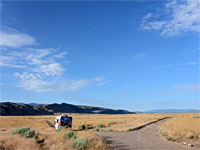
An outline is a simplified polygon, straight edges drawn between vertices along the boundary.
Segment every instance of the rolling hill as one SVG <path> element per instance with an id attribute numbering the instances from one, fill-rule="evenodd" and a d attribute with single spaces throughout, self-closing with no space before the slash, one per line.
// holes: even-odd
<path id="1" fill-rule="evenodd" d="M 83 106 L 75 105 L 64 103 L 59 104 L 55 103 L 51 104 L 45 104 L 33 105 L 33 106 L 26 104 L 19 104 L 8 102 L 4 102 L 0 103 L 0 114 L 1 116 L 20 115 L 52 115 L 55 113 L 80 113 L 99 114 L 133 114 L 136 112 L 131 112 L 124 110 L 117 110 L 99 107 L 87 106 Z"/>

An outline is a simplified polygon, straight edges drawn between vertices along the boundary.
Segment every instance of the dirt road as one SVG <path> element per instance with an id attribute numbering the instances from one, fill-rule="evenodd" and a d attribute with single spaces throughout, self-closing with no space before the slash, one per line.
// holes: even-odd
<path id="1" fill-rule="evenodd" d="M 104 137 L 110 146 L 115 150 L 187 150 L 188 148 L 177 143 L 167 141 L 162 137 L 160 135 L 156 130 L 158 127 L 164 120 L 157 122 L 149 125 L 137 130 L 128 132 L 98 132 L 99 135 Z"/>

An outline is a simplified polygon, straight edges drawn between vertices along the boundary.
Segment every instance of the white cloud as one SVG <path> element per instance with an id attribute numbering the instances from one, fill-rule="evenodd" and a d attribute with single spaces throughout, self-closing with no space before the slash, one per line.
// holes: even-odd
<path id="1" fill-rule="evenodd" d="M 122 86 L 122 88 L 129 88 L 127 87 L 129 86 L 126 85 Z"/>
<path id="2" fill-rule="evenodd" d="M 52 75 L 52 76 L 61 74 L 64 70 L 62 66 L 60 64 L 56 63 L 52 63 L 45 65 L 41 65 L 40 67 L 35 69 L 34 71 L 36 72 L 40 72 L 43 73 L 48 76 L 51 75 Z"/>
<path id="3" fill-rule="evenodd" d="M 67 55 L 67 51 L 63 51 L 65 52 L 61 52 L 53 56 L 56 58 L 63 58 Z"/>
<path id="4" fill-rule="evenodd" d="M 159 65 L 154 66 L 153 68 L 157 70 L 158 69 L 171 69 L 177 71 L 192 71 L 190 70 L 196 71 L 199 69 L 197 68 L 200 63 L 196 61 L 192 61 L 190 62 L 181 63 L 173 64 Z"/>
<path id="5" fill-rule="evenodd" d="M 86 87 L 94 81 L 94 80 L 83 79 L 77 80 L 65 80 L 61 79 L 55 80 L 44 80 L 46 79 L 38 74 L 24 72 L 22 73 L 15 73 L 15 77 L 19 78 L 20 80 L 20 82 L 19 87 L 36 92 L 72 92 L 82 88 L 84 88 Z"/>
<path id="6" fill-rule="evenodd" d="M 200 92 L 200 85 L 194 84 L 185 84 L 181 85 L 175 85 L 171 88 L 176 89 L 172 91 L 176 93 L 183 92 Z"/>
<path id="7" fill-rule="evenodd" d="M 66 63 L 70 63 L 66 59 L 67 52 L 59 49 L 47 48 L 40 48 L 24 47 L 26 46 L 35 44 L 35 40 L 31 36 L 18 32 L 12 29 L 7 32 L 1 32 L 0 47 L 1 45 L 0 66 L 3 67 L 9 67 L 14 68 L 14 76 L 18 81 L 17 87 L 19 87 L 35 92 L 72 92 L 79 89 L 83 88 L 91 84 L 96 84 L 97 82 L 101 82 L 105 79 L 102 77 L 98 77 L 90 80 L 86 79 L 81 79 L 73 80 L 67 79 L 62 75 L 66 70 L 66 68 L 62 66 Z"/>
<path id="8" fill-rule="evenodd" d="M 104 77 L 97 77 L 94 79 L 92 79 L 96 82 L 100 82 L 104 80 Z"/>
<path id="9" fill-rule="evenodd" d="M 148 13 L 147 15 L 143 17 L 143 20 L 145 20 L 151 17 L 152 15 L 152 13 Z"/>
<path id="10" fill-rule="evenodd" d="M 188 65 L 197 65 L 199 63 L 195 62 L 189 62 Z"/>
<path id="11" fill-rule="evenodd" d="M 17 64 L 16 62 L 16 58 L 11 56 L 6 56 L 0 55 L 0 66 L 5 67 L 20 68 L 25 68 L 26 66 L 21 64 Z"/>
<path id="12" fill-rule="evenodd" d="M 117 96 L 122 96 L 128 94 L 125 92 L 120 92 L 115 95 Z"/>
<path id="13" fill-rule="evenodd" d="M 62 76 L 66 69 L 62 66 L 63 64 L 63 60 L 61 64 L 61 60 L 66 59 L 65 57 L 67 53 L 68 52 L 60 52 L 59 49 L 44 49 L 20 48 L 20 52 L 19 50 L 15 50 L 3 51 L 1 58 L 0 65 L 3 67 L 14 67 L 17 69 L 21 69 L 15 72 L 14 76 L 19 80 L 19 84 L 16 86 L 35 92 L 72 92 L 79 89 L 86 87 L 90 84 L 95 84 L 99 82 L 101 82 L 105 79 L 102 77 L 97 77 L 93 79 L 87 80 L 89 79 L 80 79 L 74 80 L 66 79 Z"/>
<path id="14" fill-rule="evenodd" d="M 61 74 L 65 70 L 59 62 L 57 61 L 65 58 L 64 55 L 61 56 L 58 49 L 51 49 L 53 48 L 45 49 L 40 49 L 24 48 L 20 48 L 20 51 L 19 49 L 15 50 L 10 49 L 8 50 L 3 50 L 0 57 L 0 66 L 5 67 L 24 68 L 29 68 L 29 70 L 31 70 L 35 72 L 39 72 L 43 73 L 47 75 L 52 75 Z M 68 52 L 61 52 L 66 54 Z M 59 54 L 59 58 L 58 56 Z"/>
<path id="15" fill-rule="evenodd" d="M 103 86 L 107 84 L 107 82 L 100 82 L 102 83 L 98 83 L 95 85 L 99 86 Z"/>
<path id="16" fill-rule="evenodd" d="M 50 48 L 48 49 L 35 49 L 29 48 L 29 50 L 28 48 L 24 54 L 26 56 L 24 56 L 26 60 L 29 65 L 39 65 L 46 64 L 50 63 L 50 61 L 54 60 L 54 55 L 52 54 L 58 50 L 54 49 L 56 50 Z"/>
<path id="17" fill-rule="evenodd" d="M 19 32 L 15 30 L 11 29 L 8 30 L 10 31 L 1 31 L 0 34 L 0 46 L 7 47 L 17 48 L 25 46 L 28 46 L 36 44 L 36 42 L 34 38 L 27 34 Z"/>
<path id="18" fill-rule="evenodd" d="M 159 31 L 161 35 L 165 35 L 170 36 L 177 35 L 183 32 L 199 32 L 200 30 L 200 1 L 198 0 L 188 0 L 178 1 L 174 0 L 172 1 L 167 3 L 162 14 L 162 17 L 160 14 L 160 18 L 151 17 L 153 16 L 148 14 L 144 17 L 141 25 L 144 30 L 155 30 Z"/>

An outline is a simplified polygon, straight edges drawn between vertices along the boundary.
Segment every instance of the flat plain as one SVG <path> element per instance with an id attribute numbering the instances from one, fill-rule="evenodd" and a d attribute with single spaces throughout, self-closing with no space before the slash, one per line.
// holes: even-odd
<path id="1" fill-rule="evenodd" d="M 49 125 L 46 121 L 53 122 L 56 115 L 42 116 L 0 116 L 0 149 L 14 149 L 18 150 L 27 149 L 33 149 L 37 150 L 41 149 L 87 149 L 96 150 L 113 149 L 114 146 L 116 150 L 121 148 L 112 145 L 118 137 L 117 133 L 122 134 L 129 135 L 129 137 L 124 136 L 125 139 L 133 136 L 138 133 L 134 131 L 140 131 L 150 137 L 154 137 L 158 138 L 168 145 L 178 144 L 188 149 L 198 149 L 200 145 L 200 121 L 199 114 L 138 114 L 116 115 L 90 114 L 67 114 L 73 117 L 73 124 L 72 131 L 77 135 L 72 139 L 68 139 L 64 138 L 64 133 L 71 132 L 70 129 L 64 129 L 57 131 Z M 12 132 L 17 128 L 23 128 L 28 126 L 31 130 L 35 130 L 35 137 L 27 139 L 20 135 L 12 135 Z M 106 134 L 111 134 L 115 135 L 111 144 L 105 137 Z M 136 141 L 135 141 L 129 139 L 134 146 L 140 144 Z M 141 142 L 145 143 L 145 139 L 140 141 L 143 141 Z M 78 145 L 81 143 L 83 146 Z M 124 144 L 124 149 L 126 146 Z M 125 143 L 128 145 L 129 143 Z M 146 129 L 139 129 L 144 128 Z"/>

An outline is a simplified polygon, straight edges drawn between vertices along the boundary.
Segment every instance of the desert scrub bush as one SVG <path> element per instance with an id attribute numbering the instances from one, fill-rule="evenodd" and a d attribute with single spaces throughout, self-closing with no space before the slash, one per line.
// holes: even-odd
<path id="1" fill-rule="evenodd" d="M 76 132 L 72 131 L 69 131 L 65 133 L 64 136 L 65 139 L 71 139 L 71 138 L 75 139 L 76 137 Z"/>
<path id="2" fill-rule="evenodd" d="M 106 126 L 103 124 L 98 124 L 98 126 L 96 127 L 100 128 L 104 128 Z"/>
<path id="3" fill-rule="evenodd" d="M 61 131 L 63 129 L 68 128 L 68 126 L 61 126 L 55 131 Z"/>
<path id="4" fill-rule="evenodd" d="M 35 130 L 28 130 L 28 131 L 24 133 L 24 137 L 27 138 L 31 138 L 35 136 Z"/>
<path id="5" fill-rule="evenodd" d="M 96 131 L 99 132 L 101 130 L 98 128 L 96 128 Z"/>
<path id="6" fill-rule="evenodd" d="M 73 142 L 72 146 L 77 149 L 80 150 L 84 150 L 88 147 L 86 146 L 92 141 L 88 138 L 78 138 L 80 139 L 75 139 Z"/>
<path id="7" fill-rule="evenodd" d="M 113 132 L 113 130 L 111 129 L 107 129 L 102 131 L 106 132 Z"/>
<path id="8" fill-rule="evenodd" d="M 172 142 L 176 141 L 173 137 L 167 136 L 166 135 L 166 139 L 169 141 L 173 141 Z"/>
<path id="9" fill-rule="evenodd" d="M 23 134 L 31 129 L 28 127 L 24 127 L 26 128 L 18 128 L 12 132 L 13 135 L 18 134 L 25 135 Z"/>
<path id="10" fill-rule="evenodd" d="M 186 133 L 186 138 L 189 139 L 194 139 L 194 135 L 190 133 L 188 133 L 187 135 Z"/>
<path id="11" fill-rule="evenodd" d="M 191 118 L 200 118 L 200 116 L 194 116 Z"/>
<path id="12" fill-rule="evenodd" d="M 85 124 L 81 124 L 78 128 L 82 130 L 85 130 L 87 125 Z"/>

